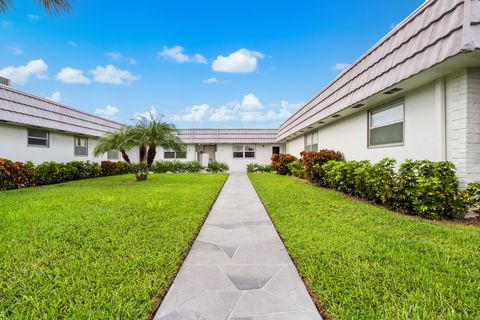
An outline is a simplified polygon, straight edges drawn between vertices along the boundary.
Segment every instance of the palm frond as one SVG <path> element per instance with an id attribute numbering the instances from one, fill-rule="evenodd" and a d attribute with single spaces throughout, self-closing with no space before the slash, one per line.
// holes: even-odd
<path id="1" fill-rule="evenodd" d="M 13 4 L 12 0 L 0 0 L 0 10 L 3 14 L 4 13 L 8 10 L 7 9 L 13 6 Z"/>
<path id="2" fill-rule="evenodd" d="M 58 14 L 62 12 L 66 12 L 70 11 L 71 7 L 71 0 L 37 0 L 37 1 L 40 5 L 41 6 L 46 9 L 46 11 L 51 13 Z M 0 12 L 4 13 L 14 5 L 13 0 L 0 0 Z"/>

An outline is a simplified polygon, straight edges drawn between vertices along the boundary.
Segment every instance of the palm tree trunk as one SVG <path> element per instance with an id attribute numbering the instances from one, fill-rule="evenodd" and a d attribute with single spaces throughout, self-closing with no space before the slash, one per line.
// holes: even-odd
<path id="1" fill-rule="evenodd" d="M 156 155 L 156 146 L 154 145 L 150 145 L 148 149 L 147 158 L 147 165 L 149 169 L 153 163 L 154 160 Z"/>
<path id="2" fill-rule="evenodd" d="M 121 149 L 120 151 L 122 155 L 122 157 L 124 160 L 125 161 L 130 164 L 130 160 L 128 155 L 125 150 Z"/>
<path id="3" fill-rule="evenodd" d="M 140 163 L 143 163 L 145 160 L 146 152 L 147 150 L 145 145 L 141 145 L 139 148 L 139 157 Z"/>

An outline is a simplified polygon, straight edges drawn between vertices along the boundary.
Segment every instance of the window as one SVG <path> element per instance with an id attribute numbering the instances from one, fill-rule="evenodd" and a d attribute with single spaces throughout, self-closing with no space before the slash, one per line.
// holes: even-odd
<path id="1" fill-rule="evenodd" d="M 164 159 L 186 159 L 187 157 L 187 153 L 186 151 L 182 151 L 176 152 L 172 150 L 165 150 L 164 153 Z"/>
<path id="2" fill-rule="evenodd" d="M 255 158 L 255 146 L 253 145 L 233 145 L 233 158 Z"/>
<path id="3" fill-rule="evenodd" d="M 278 146 L 273 146 L 272 149 L 272 154 L 280 154 L 280 147 Z"/>
<path id="4" fill-rule="evenodd" d="M 28 129 L 27 138 L 28 142 L 28 146 L 33 146 L 38 147 L 36 146 L 43 147 L 49 147 L 49 132 L 47 131 L 35 129 Z"/>
<path id="5" fill-rule="evenodd" d="M 369 146 L 385 146 L 402 144 L 404 139 L 404 104 L 403 101 L 389 106 L 374 110 L 369 113 Z"/>
<path id="6" fill-rule="evenodd" d="M 119 152 L 116 150 L 112 150 L 107 152 L 107 159 L 110 160 L 119 160 Z"/>
<path id="7" fill-rule="evenodd" d="M 74 156 L 88 156 L 88 138 L 84 137 L 79 137 L 75 136 L 74 139 Z"/>
<path id="8" fill-rule="evenodd" d="M 318 135 L 316 131 L 309 133 L 306 134 L 304 140 L 305 138 L 304 146 L 305 146 L 304 150 L 307 151 L 318 151 Z"/>

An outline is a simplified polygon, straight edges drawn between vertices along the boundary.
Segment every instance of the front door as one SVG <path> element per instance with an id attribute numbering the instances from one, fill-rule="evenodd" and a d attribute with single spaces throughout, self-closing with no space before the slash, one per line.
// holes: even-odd
<path id="1" fill-rule="evenodd" d="M 273 146 L 272 149 L 272 154 L 280 154 L 280 147 L 278 146 Z"/>
<path id="2" fill-rule="evenodd" d="M 205 145 L 203 150 L 205 154 L 208 154 L 209 158 L 208 156 L 209 161 L 215 161 L 215 154 L 216 146 L 212 145 Z"/>

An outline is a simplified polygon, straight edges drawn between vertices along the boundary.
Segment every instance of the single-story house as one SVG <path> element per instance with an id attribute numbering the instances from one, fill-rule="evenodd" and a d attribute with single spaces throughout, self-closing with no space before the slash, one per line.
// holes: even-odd
<path id="1" fill-rule="evenodd" d="M 348 161 L 364 159 L 377 161 L 385 157 L 395 158 L 399 162 L 409 159 L 449 160 L 456 165 L 461 186 L 480 179 L 480 0 L 429 0 L 422 5 L 356 61 L 338 75 L 336 79 L 282 124 L 278 131 L 278 141 L 285 143 L 287 152 L 298 156 L 302 150 L 334 149 L 342 152 Z"/>
<path id="2" fill-rule="evenodd" d="M 98 158 L 93 156 L 93 151 L 99 138 L 105 134 L 123 128 L 123 124 L 94 115 L 42 98 L 11 88 L 7 80 L 3 79 L 0 83 L 0 157 L 16 161 L 30 161 L 37 163 L 48 161 L 64 162 L 78 160 L 84 161 L 121 160 L 120 152 L 114 151 L 110 152 Z M 175 160 L 186 161 L 197 160 L 206 166 L 209 161 L 217 161 L 226 162 L 232 171 L 245 171 L 248 163 L 270 164 L 272 153 L 284 152 L 284 144 L 276 142 L 277 134 L 277 129 L 180 129 L 180 136 L 186 145 L 186 152 L 178 152 L 158 147 L 156 160 Z M 128 151 L 131 161 L 139 161 L 138 149 Z"/>

